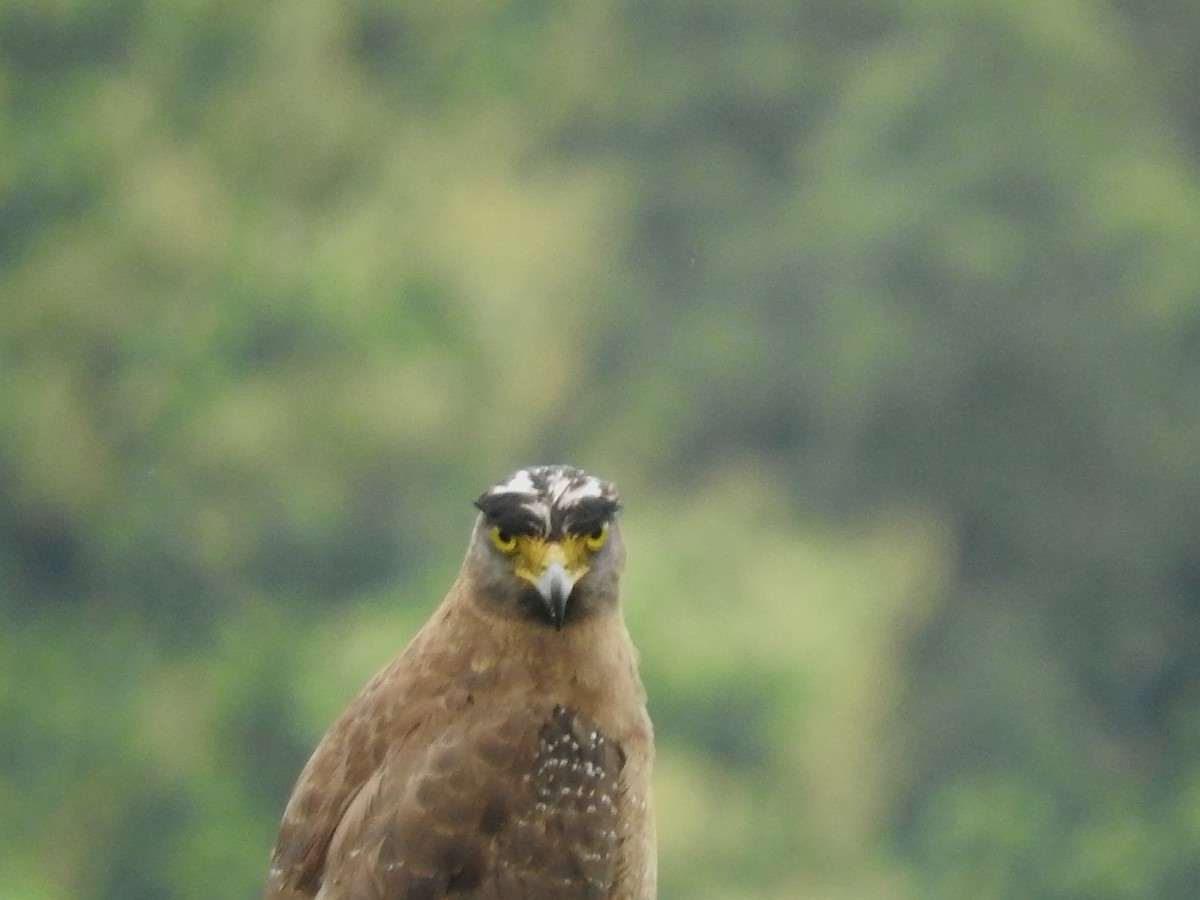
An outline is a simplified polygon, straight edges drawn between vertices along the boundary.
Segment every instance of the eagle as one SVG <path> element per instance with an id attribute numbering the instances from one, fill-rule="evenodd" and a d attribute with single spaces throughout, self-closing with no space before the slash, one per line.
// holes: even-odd
<path id="1" fill-rule="evenodd" d="M 548 465 L 522 468 L 487 489 L 475 502 L 478 512 L 459 574 L 433 615 L 403 651 L 378 673 L 332 724 L 302 770 L 286 808 L 271 859 L 265 896 L 272 900 L 647 900 L 656 896 L 655 828 L 651 786 L 653 735 L 634 647 L 623 618 L 619 588 L 626 553 L 617 518 L 620 505 L 616 485 L 572 466 Z"/>

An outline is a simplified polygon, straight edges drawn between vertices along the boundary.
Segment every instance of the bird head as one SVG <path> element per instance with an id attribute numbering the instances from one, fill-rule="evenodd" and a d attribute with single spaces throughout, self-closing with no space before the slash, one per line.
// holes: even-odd
<path id="1" fill-rule="evenodd" d="M 503 610 L 558 629 L 616 605 L 625 553 L 615 515 L 620 505 L 615 485 L 570 466 L 550 465 L 521 469 L 489 488 L 474 503 L 479 510 L 467 559 L 471 574 L 486 600 Z"/>

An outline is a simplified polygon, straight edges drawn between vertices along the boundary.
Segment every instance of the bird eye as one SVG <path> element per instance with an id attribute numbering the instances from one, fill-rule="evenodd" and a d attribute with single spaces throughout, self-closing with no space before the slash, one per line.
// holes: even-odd
<path id="1" fill-rule="evenodd" d="M 505 553 L 511 553 L 516 549 L 517 541 L 513 535 L 508 532 L 503 530 L 498 526 L 494 526 L 491 530 L 491 539 L 496 548 Z"/>
<path id="2" fill-rule="evenodd" d="M 592 551 L 598 550 L 605 544 L 608 534 L 608 526 L 604 525 L 597 528 L 585 536 L 585 543 L 588 549 Z"/>

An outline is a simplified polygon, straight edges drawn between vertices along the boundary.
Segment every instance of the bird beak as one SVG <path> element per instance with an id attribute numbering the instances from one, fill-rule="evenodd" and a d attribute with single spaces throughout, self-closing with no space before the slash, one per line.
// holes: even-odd
<path id="1" fill-rule="evenodd" d="M 556 628 L 561 629 L 565 619 L 567 602 L 576 580 L 568 572 L 562 562 L 556 560 L 548 563 L 535 584 L 536 589 L 546 604 Z"/>
<path id="2" fill-rule="evenodd" d="M 580 564 L 579 560 L 571 558 L 573 547 L 559 542 L 547 542 L 541 546 L 540 570 L 531 581 L 535 589 L 544 601 L 556 629 L 561 629 L 565 622 L 568 603 L 573 587 L 587 570 L 587 566 Z"/>
<path id="3" fill-rule="evenodd" d="M 556 629 L 561 630 L 566 621 L 569 601 L 574 587 L 589 570 L 581 538 L 569 535 L 561 540 L 548 540 L 539 536 L 519 536 L 517 556 L 514 568 L 515 574 L 532 586 L 542 600 Z"/>

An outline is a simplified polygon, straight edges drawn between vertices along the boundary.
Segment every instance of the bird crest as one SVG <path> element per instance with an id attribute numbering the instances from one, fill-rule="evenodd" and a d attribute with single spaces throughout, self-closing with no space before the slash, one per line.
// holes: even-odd
<path id="1" fill-rule="evenodd" d="M 580 469 L 563 465 L 547 465 L 521 469 L 493 485 L 475 501 L 475 505 L 493 525 L 515 535 L 535 535 L 557 540 L 567 533 L 586 534 L 608 522 L 619 508 L 619 496 L 615 484 L 592 475 Z"/>

